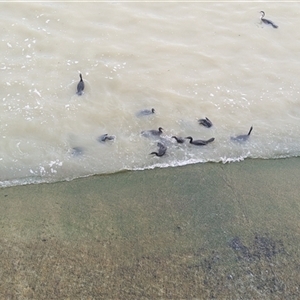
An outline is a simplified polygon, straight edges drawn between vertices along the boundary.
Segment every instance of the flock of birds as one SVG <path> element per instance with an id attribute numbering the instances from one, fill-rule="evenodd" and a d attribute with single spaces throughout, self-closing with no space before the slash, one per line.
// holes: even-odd
<path id="1" fill-rule="evenodd" d="M 177 143 L 182 144 L 187 140 L 189 140 L 189 143 L 196 146 L 204 146 L 214 141 L 216 139 L 213 137 L 207 140 L 197 139 L 199 140 L 194 140 L 193 137 L 189 136 L 185 137 L 172 136 L 172 138 L 174 138 Z M 147 137 L 154 136 L 158 137 L 159 136 L 163 133 L 163 128 L 159 126 L 158 130 L 152 130 L 142 131 L 141 133 L 142 135 Z M 152 154 L 160 157 L 165 155 L 167 148 L 163 143 L 159 142 L 157 143 L 158 149 L 158 150 L 150 153 L 152 156 Z M 231 136 L 231 140 L 239 142 L 243 142 L 247 140 L 250 136 L 251 133 L 253 129 L 253 126 L 251 126 L 249 132 L 246 134 L 239 135 L 232 137 Z M 204 119 L 200 119 L 199 118 L 198 123 L 203 126 L 209 128 L 213 126 L 212 122 L 206 117 Z M 150 110 L 143 110 L 145 111 L 140 111 L 144 113 L 150 114 Z M 152 113 L 154 113 L 154 109 L 152 107 Z"/>
<path id="2" fill-rule="evenodd" d="M 175 136 L 171 136 L 177 143 L 182 144 L 187 140 L 189 140 L 189 143 L 196 146 L 204 146 L 216 140 L 213 137 L 207 140 L 200 140 L 202 139 L 195 140 L 190 136 L 184 137 L 186 138 Z M 141 134 L 146 137 L 152 137 L 150 136 L 159 137 L 163 132 L 163 128 L 159 126 L 158 130 L 153 129 L 151 130 L 142 131 Z M 157 142 L 158 150 L 150 153 L 151 155 L 155 155 L 161 157 L 165 155 L 168 147 L 161 142 Z M 248 133 L 232 137 L 231 136 L 231 140 L 241 142 L 245 141 L 249 138 L 251 133 L 253 129 L 252 125 Z M 85 85 L 81 74 L 79 74 L 80 80 L 77 85 L 77 93 L 80 97 L 83 93 Z M 199 124 L 205 126 L 203 127 L 209 128 L 213 126 L 213 123 L 206 117 L 203 119 L 199 119 L 198 122 Z M 279 27 L 271 21 L 264 18 L 265 12 L 261 10 L 261 21 L 266 24 L 271 25 L 274 29 Z M 98 137 L 98 142 L 105 142 L 110 140 L 114 140 L 114 136 L 106 134 L 102 135 Z M 155 109 L 154 108 L 150 109 L 146 109 L 141 111 L 137 113 L 137 116 L 151 115 L 155 113 Z M 82 153 L 82 149 L 79 147 L 73 147 L 73 153 L 80 154 Z"/>
<path id="3" fill-rule="evenodd" d="M 205 140 L 200 139 L 194 140 L 192 136 L 183 137 L 175 136 L 171 136 L 177 143 L 182 144 L 187 140 L 189 140 L 189 143 L 196 146 L 204 146 L 214 141 L 216 139 L 213 137 L 209 139 Z M 146 130 L 141 132 L 141 135 L 145 137 L 160 137 L 164 130 L 161 126 L 157 129 Z M 161 142 L 164 140 L 157 143 L 158 149 L 150 153 L 150 155 L 155 155 L 161 157 L 165 155 L 167 150 L 167 146 Z M 231 138 L 232 140 L 240 142 L 246 141 L 249 137 L 253 128 L 252 125 L 248 133 L 248 134 L 239 135 Z M 145 109 L 140 111 L 135 115 L 138 117 L 147 116 L 155 114 L 155 108 Z M 205 118 L 197 120 L 199 124 L 207 128 L 212 128 L 213 124 L 209 118 L 205 117 Z M 116 136 L 105 134 L 99 136 L 97 140 L 102 143 L 108 141 L 114 140 Z M 80 80 L 77 86 L 77 94 L 82 96 L 84 89 L 84 82 L 81 74 L 79 74 Z M 82 154 L 82 149 L 79 147 L 73 147 L 73 154 L 77 155 Z"/>

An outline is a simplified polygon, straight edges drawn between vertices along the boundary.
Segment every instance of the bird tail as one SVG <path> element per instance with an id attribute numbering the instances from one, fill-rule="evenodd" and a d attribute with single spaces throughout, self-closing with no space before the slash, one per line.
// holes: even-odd
<path id="1" fill-rule="evenodd" d="M 215 138 L 211 138 L 205 142 L 209 143 L 213 142 L 215 139 Z"/>

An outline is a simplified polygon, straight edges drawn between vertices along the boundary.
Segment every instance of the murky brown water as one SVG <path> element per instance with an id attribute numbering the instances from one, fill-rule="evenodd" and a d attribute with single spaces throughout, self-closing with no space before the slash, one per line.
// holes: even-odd
<path id="1" fill-rule="evenodd" d="M 8 2 L 1 5 L 1 41 L 0 46 L 2 57 L 0 68 L 2 83 L 0 108 L 0 186 L 5 186 L 65 180 L 96 174 L 105 174 L 120 171 L 184 165 L 200 162 L 224 162 L 241 160 L 247 157 L 260 158 L 299 156 L 300 115 L 298 78 L 300 55 L 298 49 L 299 3 L 196 3 L 174 2 L 155 3 L 151 2 L 70 3 L 14 3 Z M 148 154 L 157 149 L 157 140 L 147 139 L 140 135 L 142 130 L 156 129 L 160 126 L 165 129 L 161 140 L 168 149 L 166 155 L 160 159 Z M 177 145 L 171 135 L 191 136 L 197 139 L 215 138 L 214 142 L 200 149 L 187 144 Z M 229 137 L 248 132 L 253 124 L 252 141 L 243 145 L 231 141 Z M 279 25 L 278 30 L 260 23 L 260 12 L 263 8 L 267 17 Z M 85 87 L 84 94 L 80 97 L 75 93 L 80 71 L 83 76 Z M 209 129 L 198 124 L 198 118 L 210 118 L 215 126 Z M 115 136 L 115 140 L 99 144 L 98 137 L 106 133 Z M 136 115 L 140 110 L 155 108 L 155 115 L 141 117 Z"/>

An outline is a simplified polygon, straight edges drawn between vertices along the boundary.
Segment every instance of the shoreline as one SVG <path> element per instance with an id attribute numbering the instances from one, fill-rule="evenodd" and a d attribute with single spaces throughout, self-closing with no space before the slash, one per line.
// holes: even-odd
<path id="1" fill-rule="evenodd" d="M 2 267 L 0 295 L 5 300 L 20 294 L 24 299 L 39 299 L 60 298 L 85 299 L 188 298 L 206 299 L 211 298 L 245 297 L 250 299 L 276 299 L 296 297 L 299 288 L 300 276 L 298 271 L 300 232 L 298 193 L 298 180 L 300 173 L 300 161 L 297 157 L 288 159 L 268 160 L 249 159 L 238 163 L 224 164 L 208 163 L 161 169 L 121 172 L 116 174 L 87 177 L 65 182 L 9 187 L 0 189 L 0 231 L 1 235 L 0 260 Z"/>

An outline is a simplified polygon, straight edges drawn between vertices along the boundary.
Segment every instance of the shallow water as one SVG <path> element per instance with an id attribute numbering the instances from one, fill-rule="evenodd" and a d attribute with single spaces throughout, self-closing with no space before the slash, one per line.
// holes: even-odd
<path id="1" fill-rule="evenodd" d="M 0 186 L 67 180 L 83 176 L 116 172 L 124 170 L 136 170 L 183 165 L 201 162 L 225 162 L 238 161 L 247 158 L 279 158 L 299 155 L 300 113 L 298 75 L 300 56 L 298 49 L 299 3 L 282 4 L 240 3 L 87 3 L 54 3 L 18 3 L 18 11 L 15 3 L 2 3 L 2 30 L 0 71 L 2 75 L 0 141 Z M 165 129 L 159 140 L 168 147 L 166 155 L 162 157 L 150 156 L 150 152 L 157 150 L 158 139 L 141 136 L 141 130 L 156 129 L 161 126 Z M 215 141 L 201 148 L 187 143 L 177 145 L 171 135 L 191 136 L 197 139 L 208 139 L 214 137 Z M 229 137 L 249 132 L 250 125 L 254 128 L 249 139 L 244 143 L 233 142 Z M 278 25 L 278 29 L 261 24 L 259 11 L 263 9 L 266 13 L 266 17 Z M 85 89 L 82 97 L 75 94 L 80 72 L 83 76 Z M 209 129 L 198 124 L 198 119 L 207 117 L 215 124 Z M 155 108 L 155 115 L 137 117 L 139 110 Z M 105 133 L 115 136 L 114 140 L 100 143 L 97 138 Z"/>

